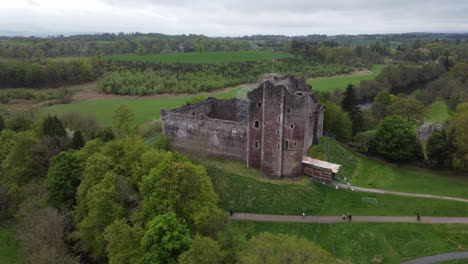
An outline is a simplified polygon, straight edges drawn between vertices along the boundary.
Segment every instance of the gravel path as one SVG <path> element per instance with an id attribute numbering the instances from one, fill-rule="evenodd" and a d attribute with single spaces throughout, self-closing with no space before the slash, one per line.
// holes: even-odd
<path id="1" fill-rule="evenodd" d="M 341 216 L 307 216 L 303 217 L 299 215 L 272 215 L 264 214 L 242 213 L 234 213 L 231 219 L 241 221 L 249 221 L 272 222 L 291 222 L 314 223 L 325 223 L 346 222 L 349 220 L 343 220 Z M 418 223 L 416 216 L 352 216 L 352 222 L 391 222 Z M 468 217 L 426 217 L 422 216 L 420 223 L 457 223 L 468 224 Z"/>
<path id="2" fill-rule="evenodd" d="M 347 189 L 351 189 L 355 191 L 358 191 L 371 193 L 390 194 L 404 196 L 416 197 L 431 198 L 437 199 L 450 200 L 462 202 L 468 202 L 468 199 L 459 198 L 444 196 L 442 196 L 423 194 L 408 193 L 402 192 L 389 191 L 385 190 L 368 188 L 358 187 L 345 184 L 338 182 L 333 182 L 332 184 L 341 188 Z"/>
<path id="3" fill-rule="evenodd" d="M 468 252 L 450 252 L 452 253 L 448 253 L 430 256 L 424 257 L 401 263 L 402 264 L 427 264 L 436 263 L 449 260 L 466 259 L 467 259 L 466 263 L 468 263 Z"/>

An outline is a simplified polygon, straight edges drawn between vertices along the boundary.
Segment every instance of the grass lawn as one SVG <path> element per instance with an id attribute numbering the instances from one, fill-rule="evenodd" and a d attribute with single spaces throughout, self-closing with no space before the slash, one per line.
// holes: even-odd
<path id="1" fill-rule="evenodd" d="M 192 95 L 190 96 L 178 96 L 156 99 L 101 99 L 91 100 L 68 104 L 64 104 L 47 107 L 41 109 L 42 112 L 61 115 L 62 114 L 70 112 L 76 112 L 88 116 L 93 116 L 101 126 L 108 126 L 112 125 L 112 118 L 114 110 L 121 104 L 127 104 L 133 111 L 135 115 L 135 124 L 141 125 L 154 119 L 160 119 L 160 109 L 172 109 L 183 105 L 193 97 L 198 95 Z M 246 90 L 251 89 L 253 85 L 244 85 L 228 92 L 206 95 L 200 95 L 201 98 L 205 98 L 210 96 L 218 98 L 231 98 L 244 96 Z"/>
<path id="2" fill-rule="evenodd" d="M 384 263 L 393 264 L 421 257 L 437 254 L 456 251 L 458 246 L 447 239 L 468 247 L 468 225 L 452 224 L 440 224 L 436 225 L 405 223 L 346 223 L 324 224 L 298 223 L 234 222 L 233 222 L 233 225 L 249 235 L 253 235 L 264 232 L 295 234 L 313 241 L 339 258 L 354 263 Z"/>
<path id="3" fill-rule="evenodd" d="M 356 153 L 340 144 L 335 139 L 329 139 L 329 149 L 331 161 L 343 165 L 342 169 L 342 173 L 352 179 L 351 183 L 356 186 L 406 192 L 437 195 L 464 198 L 468 198 L 468 176 L 458 176 L 436 171 L 423 169 L 414 168 L 410 166 L 397 164 L 391 164 Z M 323 137 L 319 145 L 313 147 L 309 153 L 311 156 L 326 160 L 326 138 Z"/>
<path id="4" fill-rule="evenodd" d="M 432 104 L 431 106 L 426 113 L 424 120 L 425 123 L 430 123 L 445 124 L 450 118 L 448 107 L 445 101 L 441 100 Z"/>
<path id="5" fill-rule="evenodd" d="M 193 161 L 204 165 L 207 169 L 209 175 L 212 179 L 214 187 L 220 198 L 219 204 L 222 209 L 227 211 L 232 208 L 236 211 L 241 212 L 272 214 L 283 214 L 298 215 L 303 211 L 310 215 L 341 215 L 349 212 L 355 215 L 409 216 L 416 215 L 416 211 L 427 216 L 468 216 L 468 203 L 422 198 L 405 197 L 392 195 L 374 194 L 341 189 L 337 190 L 329 186 L 310 182 L 307 178 L 297 181 L 275 180 L 268 179 L 255 170 L 245 168 L 245 164 L 240 162 L 209 158 L 202 159 L 198 158 Z M 361 198 L 376 198 L 377 203 L 366 203 Z"/>
<path id="6" fill-rule="evenodd" d="M 288 53 L 270 52 L 249 52 L 213 52 L 195 53 L 197 52 L 189 53 L 178 53 L 156 54 L 139 55 L 133 54 L 117 55 L 107 56 L 106 58 L 114 60 L 133 61 L 164 63 L 213 63 L 236 62 L 248 61 L 271 60 L 290 57 L 294 56 Z"/>
<path id="7" fill-rule="evenodd" d="M 374 79 L 381 71 L 386 65 L 378 64 L 373 66 L 372 70 L 372 74 L 359 76 L 334 77 L 324 78 L 320 78 L 306 81 L 313 86 L 313 91 L 323 91 L 332 92 L 336 90 L 345 90 L 348 84 L 351 83 L 356 86 L 363 80 L 367 80 Z"/>
<path id="8" fill-rule="evenodd" d="M 20 263 L 20 251 L 18 242 L 15 238 L 12 229 L 13 229 L 12 225 L 4 223 L 5 222 L 0 222 L 0 263 L 5 264 L 15 264 Z"/>

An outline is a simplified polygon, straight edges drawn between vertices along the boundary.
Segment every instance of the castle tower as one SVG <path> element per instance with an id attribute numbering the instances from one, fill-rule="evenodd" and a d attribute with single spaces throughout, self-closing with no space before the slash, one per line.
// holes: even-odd
<path id="1" fill-rule="evenodd" d="M 275 76 L 262 81 L 256 89 L 248 93 L 249 105 L 249 112 L 247 132 L 247 167 L 256 168 L 266 175 L 276 178 L 299 178 L 302 173 L 302 158 L 310 146 L 317 142 L 322 133 L 323 115 L 324 109 L 312 95 L 311 86 L 307 85 L 304 79 L 296 79 L 292 77 L 279 78 Z"/>

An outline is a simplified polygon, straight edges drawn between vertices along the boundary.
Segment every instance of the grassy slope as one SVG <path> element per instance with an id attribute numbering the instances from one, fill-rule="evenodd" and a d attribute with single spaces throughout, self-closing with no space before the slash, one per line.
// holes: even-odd
<path id="1" fill-rule="evenodd" d="M 292 55 L 288 53 L 270 52 L 206 52 L 204 53 L 177 53 L 159 54 L 137 55 L 133 54 L 119 55 L 108 56 L 107 58 L 115 60 L 134 61 L 168 63 L 211 63 L 234 62 L 248 61 L 269 60 L 277 59 L 281 58 L 292 57 Z"/>
<path id="2" fill-rule="evenodd" d="M 414 168 L 405 165 L 389 164 L 383 162 L 360 154 L 357 154 L 342 146 L 335 139 L 329 139 L 329 146 L 331 161 L 343 165 L 341 171 L 347 176 L 351 176 L 353 185 L 357 186 L 397 191 L 438 195 L 464 198 L 468 198 L 468 177 L 450 175 L 440 172 Z M 324 137 L 318 146 L 313 147 L 310 154 L 314 157 L 326 160 L 326 153 L 325 149 L 326 141 Z"/>
<path id="3" fill-rule="evenodd" d="M 366 215 L 411 216 L 419 212 L 423 215 L 429 216 L 468 216 L 468 203 L 421 198 L 414 198 L 398 196 L 356 192 L 341 189 L 337 190 L 331 187 L 320 184 L 310 183 L 306 178 L 295 182 L 276 180 L 269 180 L 262 176 L 255 170 L 245 168 L 245 164 L 240 162 L 221 160 L 206 158 L 207 159 L 195 161 L 206 166 L 215 188 L 220 197 L 220 206 L 224 211 L 232 208 L 236 211 L 243 212 L 274 214 L 289 214 L 298 215 L 303 211 L 310 215 L 339 215 L 349 212 L 355 215 Z M 379 203 L 364 203 L 361 198 L 376 198 Z"/>
<path id="4" fill-rule="evenodd" d="M 360 76 L 335 77 L 325 78 L 321 78 L 312 80 L 308 80 L 308 83 L 312 85 L 314 91 L 326 91 L 331 92 L 335 90 L 345 90 L 348 84 L 351 83 L 357 85 L 363 80 L 367 80 L 374 79 L 386 65 L 374 65 L 372 69 L 372 74 Z"/>
<path id="5" fill-rule="evenodd" d="M 77 112 L 85 115 L 94 116 L 100 125 L 104 126 L 108 126 L 112 124 L 112 118 L 113 112 L 120 104 L 127 104 L 134 111 L 135 117 L 135 123 L 139 125 L 150 121 L 154 119 L 159 119 L 161 109 L 172 109 L 183 105 L 187 101 L 194 96 L 183 96 L 155 99 L 103 99 L 83 101 L 81 102 L 69 104 L 55 105 L 50 107 L 42 108 L 41 111 L 60 115 L 69 112 Z M 225 98 L 242 97 L 246 89 L 250 89 L 252 85 L 247 85 L 227 92 L 207 95 L 203 95 L 204 99 L 209 96 L 220 98 Z"/>
<path id="6" fill-rule="evenodd" d="M 446 102 L 442 100 L 441 100 L 432 104 L 431 106 L 426 113 L 425 117 L 424 122 L 428 123 L 432 123 L 445 124 L 446 121 L 450 119 L 450 116 Z"/>
<path id="7" fill-rule="evenodd" d="M 313 241 L 339 258 L 356 263 L 385 263 L 392 264 L 417 258 L 436 254 L 457 251 L 457 246 L 446 239 L 448 238 L 464 245 L 468 245 L 468 225 L 444 224 L 437 225 L 404 223 L 348 223 L 326 224 L 280 223 L 233 222 L 235 226 L 251 235 L 264 232 L 295 234 Z"/>
<path id="8" fill-rule="evenodd" d="M 15 264 L 20 263 L 19 245 L 17 241 L 15 240 L 11 225 L 3 223 L 0 223 L 0 263 L 5 264 Z"/>

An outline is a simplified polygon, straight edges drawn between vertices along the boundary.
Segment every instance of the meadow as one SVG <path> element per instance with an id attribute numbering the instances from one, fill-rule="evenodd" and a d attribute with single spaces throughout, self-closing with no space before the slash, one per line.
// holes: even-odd
<path id="1" fill-rule="evenodd" d="M 346 223 L 324 224 L 300 223 L 276 223 L 254 222 L 240 222 L 232 222 L 235 227 L 244 232 L 249 236 L 264 232 L 294 234 L 308 239 L 316 243 L 340 259 L 354 263 L 394 264 L 425 256 L 457 251 L 460 243 L 466 251 L 468 244 L 467 225 L 453 224 L 436 224 L 396 223 Z M 460 260 L 446 263 L 467 263 Z"/>
<path id="2" fill-rule="evenodd" d="M 283 58 L 290 58 L 294 56 L 288 53 L 272 52 L 260 52 L 251 51 L 247 52 L 206 52 L 180 53 L 150 54 L 140 55 L 132 54 L 118 55 L 106 56 L 107 59 L 121 61 L 134 61 L 139 62 L 162 63 L 166 64 L 179 63 L 192 63 L 196 64 L 207 63 L 214 63 L 237 62 L 249 61 L 272 60 Z"/>
<path id="3" fill-rule="evenodd" d="M 20 250 L 18 242 L 15 238 L 12 225 L 5 222 L 0 222 L 0 263 L 5 264 L 15 264 L 20 263 Z"/>
<path id="4" fill-rule="evenodd" d="M 372 67 L 372 73 L 366 75 L 346 76 L 342 76 L 322 78 L 311 79 L 306 81 L 313 86 L 313 91 L 332 92 L 336 90 L 345 90 L 348 84 L 351 83 L 356 86 L 363 80 L 370 80 L 375 78 L 382 70 L 387 65 L 381 64 L 377 64 Z"/>
<path id="5" fill-rule="evenodd" d="M 468 177 L 442 172 L 414 167 L 404 164 L 388 163 L 378 159 L 359 154 L 343 146 L 335 140 L 330 138 L 328 141 L 330 157 L 330 161 L 344 165 L 341 169 L 346 172 L 343 176 L 351 180 L 351 184 L 356 186 L 396 191 L 457 197 L 462 198 L 468 198 Z M 326 138 L 322 138 L 320 144 L 312 148 L 309 154 L 317 158 L 327 160 L 326 149 Z"/>
<path id="6" fill-rule="evenodd" d="M 432 104 L 428 109 L 425 115 L 424 122 L 427 123 L 431 123 L 444 124 L 450 119 L 450 115 L 449 111 L 448 106 L 444 100 L 440 99 Z"/>

